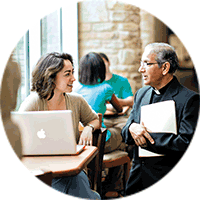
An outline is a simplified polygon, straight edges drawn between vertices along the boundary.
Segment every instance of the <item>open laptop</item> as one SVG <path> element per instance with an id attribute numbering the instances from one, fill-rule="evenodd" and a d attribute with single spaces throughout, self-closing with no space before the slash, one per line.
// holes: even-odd
<path id="1" fill-rule="evenodd" d="M 77 145 L 76 142 L 72 119 L 72 110 L 66 110 L 64 111 L 37 111 L 15 112 L 11 112 L 11 117 L 14 123 L 18 125 L 20 129 L 22 142 L 22 154 L 25 155 L 77 155 L 86 147 L 83 145 Z"/>

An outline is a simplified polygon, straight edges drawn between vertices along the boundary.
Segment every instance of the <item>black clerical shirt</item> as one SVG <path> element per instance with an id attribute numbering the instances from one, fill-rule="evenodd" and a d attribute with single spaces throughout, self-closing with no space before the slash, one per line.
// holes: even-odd
<path id="1" fill-rule="evenodd" d="M 150 102 L 151 105 L 151 103 L 155 103 L 160 102 L 163 96 L 167 89 L 175 79 L 174 77 L 168 84 L 159 90 L 155 90 L 157 89 L 153 88 L 151 99 Z"/>

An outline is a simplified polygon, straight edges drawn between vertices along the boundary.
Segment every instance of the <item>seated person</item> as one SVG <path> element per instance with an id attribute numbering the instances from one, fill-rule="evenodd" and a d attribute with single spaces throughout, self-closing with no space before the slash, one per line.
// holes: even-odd
<path id="1" fill-rule="evenodd" d="M 91 108 L 81 95 L 75 94 L 71 94 L 73 86 L 73 82 L 75 81 L 74 75 L 73 61 L 71 55 L 64 53 L 61 54 L 53 52 L 55 53 L 49 53 L 41 57 L 38 62 L 32 74 L 32 89 L 30 89 L 34 92 L 30 94 L 20 106 L 19 111 L 32 111 L 55 110 L 72 110 L 73 127 L 75 131 L 77 143 L 92 145 L 92 131 L 99 128 L 99 120 L 97 115 Z M 93 199 L 100 199 L 100 196 L 95 192 L 91 190 L 89 184 L 87 175 L 83 171 L 76 176 L 70 177 L 66 177 L 54 178 L 52 181 L 52 187 L 57 190 L 66 193 L 70 194 L 77 197 Z M 80 136 L 78 126 L 80 121 L 83 123 L 85 127 L 81 135 Z"/>
<path id="2" fill-rule="evenodd" d="M 11 111 L 14 111 L 17 103 L 17 95 L 18 89 L 20 85 L 21 79 L 21 74 L 19 65 L 15 62 L 13 61 L 12 54 L 9 59 L 6 67 L 4 72 L 1 89 L 1 111 L 3 124 L 8 138 L 10 143 L 12 147 L 19 159 L 21 159 L 22 155 L 21 135 L 20 134 L 19 128 L 12 122 L 10 114 Z"/>
<path id="3" fill-rule="evenodd" d="M 103 53 L 99 53 L 99 54 L 102 58 L 105 64 L 106 68 L 106 73 L 105 82 L 109 84 L 113 89 L 116 96 L 121 106 L 127 106 L 132 107 L 133 105 L 133 95 L 132 90 L 127 78 L 121 76 L 110 72 L 110 62 L 107 56 Z M 107 128 L 108 127 L 118 127 L 122 129 L 126 123 L 128 118 L 129 117 L 125 114 L 124 116 L 116 116 L 118 115 L 112 116 L 104 116 L 104 122 Z M 112 110 L 112 108 L 110 108 L 110 105 L 107 105 L 107 110 Z"/>
<path id="4" fill-rule="evenodd" d="M 120 112 L 122 108 L 119 105 L 115 97 L 113 88 L 108 84 L 104 82 L 105 78 L 105 71 L 106 71 L 104 62 L 98 53 L 91 52 L 82 57 L 79 64 L 79 85 L 75 88 L 74 92 L 81 94 L 88 103 L 92 108 L 95 112 L 104 114 L 106 110 L 106 102 L 109 101 L 115 107 L 118 112 Z M 125 145 L 122 141 L 121 132 L 121 128 L 117 127 L 109 127 L 107 133 L 104 153 L 107 153 L 118 149 L 125 150 Z M 112 173 L 110 169 L 109 176 L 106 177 L 109 183 L 113 186 L 119 184 L 113 179 L 118 179 L 119 174 L 115 171 L 120 171 L 120 167 L 114 167 Z M 103 122 L 102 123 L 102 127 L 106 127 Z"/>
<path id="5" fill-rule="evenodd" d="M 106 83 L 104 82 L 105 76 L 105 65 L 101 57 L 96 53 L 90 53 L 85 55 L 85 56 L 81 58 L 79 66 L 79 85 L 72 91 L 81 94 L 88 103 L 96 113 L 100 113 L 104 114 L 106 110 L 106 103 L 107 101 L 111 102 L 118 112 L 120 112 L 122 108 L 118 105 L 114 102 L 116 102 L 114 92 L 112 87 Z M 120 146 L 122 139 L 120 132 L 121 130 L 118 128 L 112 128 L 108 130 L 106 138 L 105 151 L 103 152 L 110 152 L 116 149 Z M 106 127 L 103 122 L 102 123 L 102 127 Z M 104 119 L 101 120 L 104 121 Z"/>

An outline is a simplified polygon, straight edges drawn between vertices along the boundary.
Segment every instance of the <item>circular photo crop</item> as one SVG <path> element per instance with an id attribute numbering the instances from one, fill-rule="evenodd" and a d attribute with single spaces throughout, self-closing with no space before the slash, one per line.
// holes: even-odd
<path id="1" fill-rule="evenodd" d="M 3 160 L 2 169 L 7 187 L 11 189 L 15 185 L 22 185 L 15 192 L 16 196 L 24 191 L 31 192 L 39 190 L 40 197 L 34 192 L 33 196 L 39 198 L 67 198 L 100 199 L 132 198 L 151 196 L 157 200 L 156 194 L 159 190 L 159 197 L 164 193 L 168 197 L 188 196 L 191 194 L 175 188 L 194 181 L 190 175 L 193 170 L 193 164 L 186 167 L 197 155 L 195 150 L 191 153 L 186 153 L 190 144 L 196 141 L 196 131 L 199 114 L 199 86 L 197 68 L 194 63 L 193 55 L 182 42 L 178 34 L 187 30 L 185 25 L 197 20 L 191 17 L 183 23 L 180 18 L 176 24 L 182 31 L 175 30 L 176 25 L 170 26 L 158 15 L 151 12 L 152 3 L 148 2 L 144 5 L 138 2 L 135 6 L 132 1 L 101 0 L 85 1 L 63 1 L 46 12 L 41 9 L 48 5 L 42 3 L 37 16 L 28 24 L 26 20 L 23 34 L 15 40 L 11 40 L 14 44 L 10 45 L 9 40 L 15 32 L 8 26 L 9 34 L 0 36 L 6 38 L 8 45 L 3 55 L 3 61 L 1 81 L 1 100 L 2 140 L 6 147 L 2 147 Z M 174 10 L 179 10 L 181 5 L 174 4 L 172 11 L 170 7 L 155 1 L 156 8 L 176 21 L 179 14 L 184 16 L 182 12 L 174 14 Z M 193 37 L 187 29 L 188 35 L 194 44 L 198 40 Z M 18 19 L 25 20 L 27 12 Z M 18 36 L 18 30 L 13 22 L 13 26 Z M 188 161 L 181 158 L 187 154 Z M 37 15 L 37 7 L 33 6 Z M 2 19 L 2 26 L 6 24 Z M 8 25 L 13 20 L 8 20 Z M 186 4 L 183 10 L 187 10 Z M 14 179 L 12 185 L 8 185 Z M 20 184 L 16 183 L 20 178 Z M 30 182 L 32 188 L 28 187 Z"/>

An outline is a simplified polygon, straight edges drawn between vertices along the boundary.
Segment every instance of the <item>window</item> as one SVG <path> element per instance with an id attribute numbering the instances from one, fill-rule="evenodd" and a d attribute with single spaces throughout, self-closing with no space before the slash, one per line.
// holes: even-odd
<path id="1" fill-rule="evenodd" d="M 30 94 L 31 84 L 31 73 L 35 65 L 41 56 L 49 52 L 65 52 L 71 54 L 74 60 L 75 70 L 75 76 L 77 80 L 78 72 L 77 68 L 78 58 L 78 23 L 77 4 L 76 2 L 72 3 L 71 1 L 69 5 L 65 4 L 62 8 L 51 13 L 40 20 L 31 25 L 29 29 L 26 34 L 22 37 L 16 46 L 14 53 L 14 58 L 19 64 L 21 68 L 22 78 L 21 82 L 21 86 L 18 92 L 17 106 L 16 109 L 17 110 L 24 99 Z"/>
<path id="2" fill-rule="evenodd" d="M 63 13 L 59 10 L 58 10 L 54 12 L 41 19 L 41 51 L 42 55 L 47 53 L 55 51 L 58 52 L 62 51 L 61 44 L 61 35 L 62 31 L 60 25 L 62 20 L 61 19 L 61 13 Z"/>

